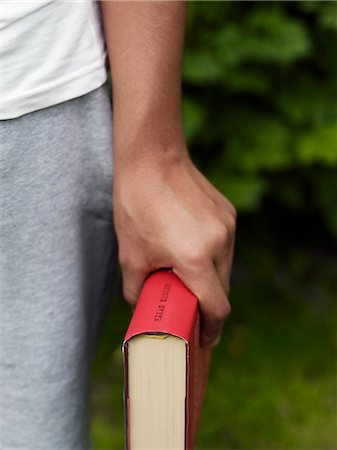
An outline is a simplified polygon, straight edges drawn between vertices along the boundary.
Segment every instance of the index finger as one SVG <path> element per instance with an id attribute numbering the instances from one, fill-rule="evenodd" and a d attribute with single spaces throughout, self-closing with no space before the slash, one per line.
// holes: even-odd
<path id="1" fill-rule="evenodd" d="M 210 262 L 203 267 L 198 268 L 172 268 L 173 271 L 192 292 L 198 297 L 201 314 L 201 345 L 204 347 L 213 347 L 217 345 L 220 339 L 223 324 L 229 314 L 231 309 L 229 301 L 220 281 L 213 263 Z"/>

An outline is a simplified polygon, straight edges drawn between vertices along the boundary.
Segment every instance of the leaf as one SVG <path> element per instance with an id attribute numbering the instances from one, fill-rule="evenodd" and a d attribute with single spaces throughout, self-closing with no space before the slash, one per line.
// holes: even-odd
<path id="1" fill-rule="evenodd" d="M 270 87 L 270 82 L 269 78 L 264 71 L 255 67 L 241 67 L 235 70 L 229 71 L 226 75 L 224 81 L 226 88 L 232 92 L 252 92 L 260 94 L 264 94 L 267 93 Z"/>
<path id="2" fill-rule="evenodd" d="M 336 122 L 324 124 L 315 127 L 304 133 L 300 134 L 297 140 L 296 152 L 299 163 L 307 165 L 317 163 L 321 163 L 330 166 L 337 166 L 337 131 Z"/>
<path id="3" fill-rule="evenodd" d="M 275 103 L 288 120 L 295 125 L 305 125 L 325 122 L 331 120 L 331 118 L 336 118 L 336 101 L 333 100 L 336 96 L 333 88 L 327 82 L 318 88 L 317 85 L 317 80 L 304 74 L 293 80 L 289 80 L 288 84 L 282 86 L 277 96 L 275 96 Z"/>
<path id="4" fill-rule="evenodd" d="M 292 155 L 290 145 L 290 135 L 289 131 L 280 121 L 274 118 L 252 112 L 246 111 L 234 117 L 230 118 L 226 127 L 228 131 L 228 142 L 226 150 L 228 164 L 237 170 L 244 171 L 249 173 L 264 170 L 279 170 L 289 166 L 292 162 Z"/>
<path id="5" fill-rule="evenodd" d="M 301 20 L 292 18 L 286 16 L 282 9 L 273 7 L 266 9 L 259 6 L 255 6 L 250 14 L 240 23 L 227 23 L 220 32 L 215 36 L 213 45 L 218 59 L 223 68 L 228 69 L 248 61 L 254 61 L 267 62 L 279 65 L 287 65 L 310 54 L 311 48 L 311 42 L 304 24 Z"/>
<path id="6" fill-rule="evenodd" d="M 212 83 L 223 80 L 223 74 L 219 66 L 216 61 L 208 51 L 201 51 L 197 52 L 193 51 L 187 51 L 185 55 L 184 61 L 183 74 L 184 80 L 192 83 L 199 84 L 205 84 Z"/>

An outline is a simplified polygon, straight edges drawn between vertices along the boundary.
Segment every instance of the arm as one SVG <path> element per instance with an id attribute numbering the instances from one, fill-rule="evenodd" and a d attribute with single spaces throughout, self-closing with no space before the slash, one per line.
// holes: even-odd
<path id="1" fill-rule="evenodd" d="M 227 299 L 234 244 L 235 210 L 226 198 L 211 185 L 192 163 L 184 142 L 181 106 L 181 69 L 185 22 L 185 2 L 138 1 L 126 2 L 105 1 L 101 4 L 112 77 L 114 134 L 114 182 L 113 191 L 114 219 L 119 248 L 119 258 L 122 270 L 124 296 L 130 304 L 135 305 L 145 277 L 149 272 L 161 267 L 171 267 L 181 279 L 199 298 L 202 315 L 202 342 L 204 346 L 216 345 L 224 321 L 231 309 Z"/>

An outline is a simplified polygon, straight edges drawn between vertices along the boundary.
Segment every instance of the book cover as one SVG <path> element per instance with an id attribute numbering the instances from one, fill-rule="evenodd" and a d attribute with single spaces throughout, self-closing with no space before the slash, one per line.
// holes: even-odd
<path id="1" fill-rule="evenodd" d="M 212 349 L 203 349 L 200 345 L 200 315 L 197 298 L 181 281 L 172 271 L 164 269 L 151 273 L 145 281 L 122 345 L 124 360 L 125 386 L 124 394 L 125 408 L 126 448 L 132 450 L 132 444 L 130 440 L 132 424 L 130 420 L 130 406 L 132 399 L 129 395 L 128 345 L 131 339 L 137 336 L 146 335 L 159 336 L 170 335 L 175 336 L 183 340 L 186 346 L 186 371 L 184 381 L 186 385 L 185 410 L 184 450 L 193 450 L 200 417 L 201 410 L 207 382 L 212 353 Z"/>

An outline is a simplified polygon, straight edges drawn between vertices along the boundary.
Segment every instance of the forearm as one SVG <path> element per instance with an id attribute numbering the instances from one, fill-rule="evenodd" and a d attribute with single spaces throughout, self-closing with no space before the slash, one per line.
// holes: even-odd
<path id="1" fill-rule="evenodd" d="M 157 157 L 173 148 L 177 151 L 182 150 L 184 146 L 181 106 L 181 74 L 186 8 L 185 2 L 159 1 L 146 2 L 140 1 L 127 2 L 111 1 L 103 1 L 101 5 L 112 78 L 115 158 L 117 165 L 136 157 Z"/>
<path id="2" fill-rule="evenodd" d="M 235 209 L 209 182 L 197 169 L 190 159 L 184 142 L 181 112 L 181 69 L 185 22 L 185 2 L 157 1 L 150 2 L 124 2 L 106 1 L 102 3 L 102 9 L 113 83 L 114 177 L 113 196 L 114 224 L 118 239 L 118 251 L 123 277 L 123 291 L 125 299 L 132 305 L 136 305 L 145 277 L 152 271 L 162 267 L 170 267 L 198 298 L 202 315 L 202 341 L 204 346 L 213 346 L 218 343 L 223 323 L 230 310 L 228 299 L 229 279 L 234 247 Z"/>

